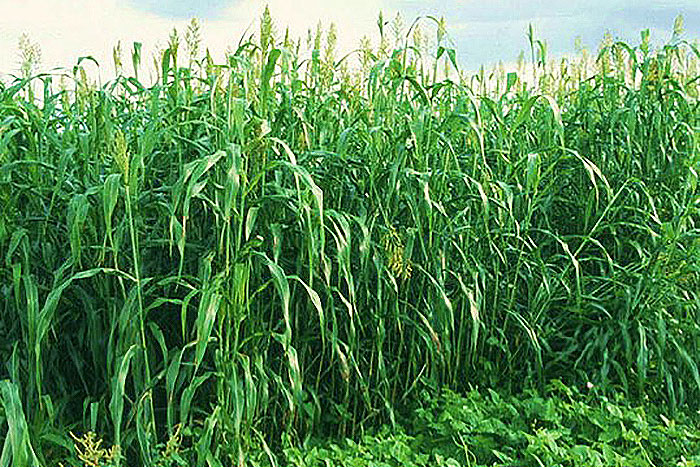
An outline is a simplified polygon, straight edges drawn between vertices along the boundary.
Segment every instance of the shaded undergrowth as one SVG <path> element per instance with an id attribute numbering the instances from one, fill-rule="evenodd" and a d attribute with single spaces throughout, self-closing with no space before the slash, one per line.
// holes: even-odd
<path id="1" fill-rule="evenodd" d="M 664 409 L 651 404 L 631 405 L 621 393 L 611 397 L 601 396 L 593 385 L 584 389 L 582 393 L 554 380 L 543 394 L 529 392 L 516 397 L 503 395 L 491 390 L 472 390 L 461 396 L 446 390 L 436 397 L 423 393 L 417 408 L 406 419 L 406 425 L 392 429 L 387 427 L 363 436 L 358 441 L 328 442 L 311 442 L 301 448 L 286 448 L 281 464 L 301 467 L 324 466 L 446 466 L 520 466 L 525 467 L 564 466 L 700 466 L 700 432 L 697 414 L 672 416 Z"/>

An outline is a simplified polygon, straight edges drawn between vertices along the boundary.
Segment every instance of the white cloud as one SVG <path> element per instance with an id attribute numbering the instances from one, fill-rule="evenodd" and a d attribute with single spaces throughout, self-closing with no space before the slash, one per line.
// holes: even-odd
<path id="1" fill-rule="evenodd" d="M 17 41 L 21 33 L 27 33 L 33 41 L 40 45 L 42 52 L 42 69 L 50 69 L 56 67 L 72 67 L 80 56 L 91 55 L 95 57 L 107 74 L 112 71 L 111 50 L 118 40 L 128 41 L 137 40 L 150 44 L 167 35 L 171 22 L 121 5 L 114 0 L 26 0 L 20 1 L 0 0 L 0 8 L 5 14 L 0 20 L 0 30 L 4 31 L 0 39 L 0 70 L 7 72 L 16 72 L 18 65 Z"/>
<path id="2" fill-rule="evenodd" d="M 525 36 L 527 23 L 532 22 L 538 27 L 538 36 L 549 41 L 553 55 L 573 51 L 573 37 L 580 35 L 589 47 L 595 47 L 607 28 L 625 37 L 638 38 L 639 29 L 646 27 L 659 28 L 658 24 L 650 24 L 650 13 L 640 5 L 657 7 L 662 0 L 651 0 L 649 4 L 636 0 L 572 0 L 570 5 L 554 7 L 553 0 L 534 0 L 531 4 L 512 0 L 495 0 L 487 5 L 468 0 L 267 0 L 280 36 L 288 25 L 293 37 L 305 37 L 308 28 L 314 28 L 319 20 L 327 27 L 332 21 L 337 24 L 339 54 L 357 48 L 361 36 L 368 34 L 376 40 L 378 11 L 384 10 L 386 20 L 391 20 L 399 7 L 403 12 L 406 25 L 410 24 L 416 15 L 429 13 L 446 16 L 450 35 L 455 39 L 461 66 L 474 68 L 483 63 L 514 60 L 520 50 L 527 48 Z M 134 7 L 140 0 L 129 2 L 121 0 L 0 0 L 0 73 L 16 73 L 19 67 L 17 45 L 20 34 L 26 32 L 43 50 L 43 70 L 59 67 L 71 68 L 80 56 L 92 55 L 101 63 L 103 81 L 113 75 L 112 49 L 121 39 L 125 65 L 130 70 L 130 51 L 135 40 L 143 43 L 143 66 L 150 72 L 152 68 L 152 53 L 156 44 L 164 45 L 172 28 L 184 32 L 188 20 L 167 18 Z M 258 20 L 265 6 L 265 0 L 230 0 L 231 4 L 215 19 L 202 21 L 202 38 L 217 62 L 222 62 L 224 50 L 236 45 L 244 31 L 256 33 L 259 27 Z M 686 25 L 689 31 L 697 31 L 697 15 L 688 15 Z M 685 5 L 689 14 L 698 0 L 678 0 L 678 6 Z M 675 6 L 662 11 L 670 18 L 661 24 L 669 23 L 677 12 Z M 658 40 L 664 40 L 668 34 L 659 33 Z"/>
<path id="3" fill-rule="evenodd" d="M 42 52 L 42 70 L 58 67 L 71 68 L 80 56 L 93 55 L 101 65 L 103 80 L 113 75 L 112 49 L 121 39 L 124 52 L 131 51 L 133 41 L 143 42 L 143 63 L 151 67 L 151 54 L 156 44 L 164 44 L 173 26 L 183 33 L 188 21 L 165 18 L 136 9 L 124 2 L 112 0 L 0 0 L 0 73 L 16 73 L 19 67 L 18 44 L 19 35 L 26 32 L 32 40 L 40 45 Z M 376 16 L 382 5 L 372 0 L 357 0 L 350 2 L 339 0 L 270 0 L 269 5 L 280 35 L 288 25 L 294 37 L 304 37 L 308 28 L 313 28 L 320 19 L 326 27 L 333 20 L 338 28 L 339 49 L 344 50 L 354 48 L 363 34 L 374 34 L 376 27 Z M 258 30 L 258 20 L 265 4 L 259 0 L 242 0 L 228 8 L 219 19 L 201 21 L 204 46 L 208 47 L 217 60 L 221 60 L 222 55 L 228 46 L 234 47 L 247 27 L 252 33 Z M 125 53 L 126 67 L 130 68 L 129 54 Z"/>

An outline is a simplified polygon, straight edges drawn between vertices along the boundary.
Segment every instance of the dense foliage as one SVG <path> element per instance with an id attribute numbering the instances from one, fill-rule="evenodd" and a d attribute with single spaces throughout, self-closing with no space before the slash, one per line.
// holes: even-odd
<path id="1" fill-rule="evenodd" d="M 346 440 L 341 443 L 310 443 L 302 448 L 290 448 L 284 451 L 283 464 L 298 467 L 325 466 L 362 467 L 370 465 L 379 467 L 400 466 L 411 467 L 504 466 L 540 467 L 547 466 L 672 466 L 687 467 L 700 465 L 700 434 L 697 415 L 670 419 L 656 406 L 631 406 L 620 397 L 610 398 L 601 395 L 591 386 L 584 395 L 555 379 L 544 394 L 524 394 L 519 397 L 504 396 L 492 390 L 479 392 L 471 391 L 462 397 L 446 391 L 438 397 L 427 395 L 410 416 L 410 422 L 405 429 L 384 429 L 364 436 L 357 442 Z"/>
<path id="2" fill-rule="evenodd" d="M 310 36 L 307 45 L 277 36 L 267 11 L 256 36 L 242 41 L 222 65 L 200 53 L 196 23 L 191 25 L 181 46 L 177 32 L 155 58 L 157 81 L 145 86 L 140 44 L 134 44 L 129 73 L 115 48 L 117 78 L 101 85 L 90 80 L 91 59 L 82 59 L 67 76 L 27 74 L 0 88 L 0 356 L 2 466 L 51 463 L 80 453 L 140 465 L 176 465 L 184 448 L 186 465 L 242 465 L 254 458 L 273 462 L 281 446 L 294 446 L 314 436 L 356 437 L 383 423 L 393 425 L 422 394 L 444 388 L 463 393 L 476 384 L 513 393 L 543 389 L 554 377 L 573 387 L 593 383 L 598 391 L 661 404 L 672 418 L 680 408 L 696 409 L 700 394 L 700 293 L 698 49 L 682 39 L 679 22 L 669 45 L 652 51 L 646 32 L 636 48 L 606 38 L 595 61 L 585 54 L 555 63 L 547 60 L 545 44 L 530 34 L 533 62 L 516 72 L 460 74 L 442 21 L 421 17 L 406 32 L 394 21 L 391 36 L 380 17 L 380 43 L 341 60 L 335 58 L 335 28 Z M 549 432 L 527 430 L 525 413 L 522 434 L 497 433 L 504 459 L 527 455 L 549 466 Z M 414 436 L 458 436 L 468 433 L 459 426 L 432 424 L 429 407 L 415 420 L 426 423 Z M 596 427 L 581 426 L 556 436 L 551 447 L 570 451 Z M 533 397 L 519 404 L 550 404 L 557 417 L 578 417 L 564 397 L 549 403 Z M 595 446 L 570 456 L 608 456 Z M 424 38 L 429 29 L 436 33 L 432 48 Z M 118 449 L 100 451 L 97 438 Z M 359 55 L 358 71 L 345 65 Z M 483 463 L 496 454 L 474 454 Z"/>

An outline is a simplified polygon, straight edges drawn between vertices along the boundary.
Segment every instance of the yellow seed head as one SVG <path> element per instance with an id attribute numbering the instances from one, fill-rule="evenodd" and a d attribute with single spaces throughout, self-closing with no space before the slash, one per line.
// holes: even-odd
<path id="1" fill-rule="evenodd" d="M 113 155 L 118 169 L 122 174 L 124 179 L 124 183 L 128 184 L 130 159 L 129 157 L 127 143 L 124 135 L 121 131 L 117 131 L 114 141 Z"/>

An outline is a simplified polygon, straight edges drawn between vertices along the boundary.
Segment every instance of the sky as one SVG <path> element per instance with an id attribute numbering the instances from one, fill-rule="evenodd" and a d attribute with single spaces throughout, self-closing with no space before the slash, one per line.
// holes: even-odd
<path id="1" fill-rule="evenodd" d="M 340 52 L 355 49 L 363 35 L 378 38 L 377 17 L 380 10 L 386 19 L 392 19 L 399 11 L 407 24 L 420 15 L 444 16 L 447 20 L 448 32 L 456 47 L 459 66 L 464 70 L 474 70 L 483 64 L 488 66 L 500 62 L 513 63 L 522 50 L 529 50 L 526 35 L 528 24 L 532 23 L 538 37 L 547 41 L 550 55 L 554 57 L 574 52 L 577 36 L 585 47 L 595 50 L 605 32 L 633 44 L 638 44 L 640 31 L 648 28 L 655 43 L 662 43 L 670 38 L 674 18 L 679 13 L 684 15 L 686 34 L 689 39 L 700 38 L 700 0 L 375 0 L 38 0 L 0 0 L 0 75 L 17 74 L 19 67 L 18 38 L 24 32 L 41 47 L 43 71 L 61 67 L 70 69 L 81 56 L 93 56 L 101 65 L 99 75 L 106 79 L 113 75 L 112 49 L 120 40 L 125 51 L 130 50 L 134 41 L 143 42 L 144 57 L 149 57 L 152 50 L 165 44 L 173 26 L 183 33 L 190 18 L 197 17 L 201 21 L 204 46 L 209 48 L 215 60 L 222 61 L 226 48 L 235 46 L 244 33 L 258 30 L 257 20 L 265 6 L 269 5 L 277 30 L 281 32 L 288 26 L 293 36 L 302 37 L 321 20 L 324 25 L 336 22 Z"/>

